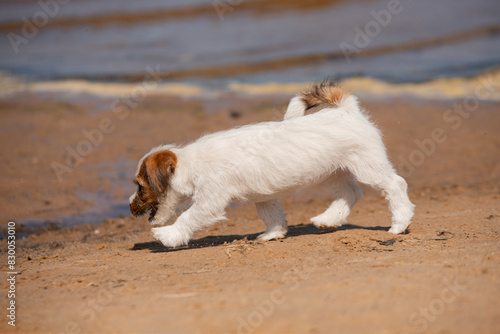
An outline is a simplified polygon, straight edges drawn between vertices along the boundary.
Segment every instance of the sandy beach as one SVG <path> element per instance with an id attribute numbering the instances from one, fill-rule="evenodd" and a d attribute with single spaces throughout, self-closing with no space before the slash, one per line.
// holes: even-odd
<path id="1" fill-rule="evenodd" d="M 126 113 L 90 105 L 39 98 L 35 93 L 1 101 L 2 128 L 0 140 L 6 144 L 1 153 L 1 220 L 23 222 L 17 226 L 16 259 L 16 328 L 1 321 L 0 332 L 39 333 L 324 333 L 340 332 L 419 333 L 497 333 L 500 329 L 498 301 L 500 296 L 500 171 L 498 102 L 463 97 L 454 99 L 384 98 L 360 100 L 383 132 L 389 155 L 400 173 L 408 180 L 410 196 L 416 207 L 416 213 L 408 234 L 395 236 L 387 233 L 391 218 L 384 199 L 376 192 L 364 186 L 365 198 L 352 212 L 348 224 L 336 230 L 317 230 L 308 220 L 328 206 L 333 197 L 319 185 L 281 200 L 291 228 L 287 239 L 259 244 L 254 238 L 264 227 L 253 206 L 238 206 L 227 209 L 228 220 L 200 233 L 189 246 L 171 250 L 152 240 L 146 220 L 124 216 L 71 227 L 71 219 L 88 212 L 105 214 L 127 209 L 122 200 L 134 190 L 131 180 L 138 159 L 152 147 L 165 142 L 187 143 L 203 134 L 255 122 L 278 119 L 285 109 L 288 97 L 281 95 L 257 97 L 232 94 L 218 98 L 219 106 L 200 98 L 151 95 Z M 92 137 L 96 143 L 83 157 L 71 159 L 71 150 L 78 151 Z M 462 106 L 467 113 L 449 113 L 455 106 Z M 9 281 L 2 280 L 1 291 L 9 291 Z M 59 173 L 53 162 L 68 167 Z M 35 233 L 25 226 L 44 226 Z M 4 293 L 2 306 L 10 302 Z M 439 127 L 441 136 L 432 135 Z"/>
<path id="2" fill-rule="evenodd" d="M 5 0 L 0 6 L 0 180 L 0 311 L 0 333 L 45 334 L 121 333 L 224 334 L 316 334 L 347 333 L 413 334 L 500 333 L 500 3 L 496 0 L 403 0 L 227 1 L 199 0 L 139 1 L 57 0 L 25 1 Z M 316 80 L 333 79 L 357 97 L 381 132 L 395 170 L 407 180 L 410 199 L 417 207 L 407 234 L 388 234 L 391 218 L 384 196 L 363 185 L 365 199 L 356 205 L 345 225 L 336 229 L 316 229 L 309 220 L 328 208 L 334 197 L 320 184 L 280 199 L 290 228 L 285 239 L 259 243 L 255 237 L 265 229 L 253 205 L 230 205 L 226 220 L 202 231 L 186 247 L 166 248 L 152 238 L 146 217 L 131 218 L 128 199 L 136 189 L 132 181 L 140 158 L 154 146 L 171 143 L 183 145 L 212 132 L 263 121 L 281 121 L 290 98 Z M 188 201 L 180 206 L 178 214 L 189 207 Z"/>

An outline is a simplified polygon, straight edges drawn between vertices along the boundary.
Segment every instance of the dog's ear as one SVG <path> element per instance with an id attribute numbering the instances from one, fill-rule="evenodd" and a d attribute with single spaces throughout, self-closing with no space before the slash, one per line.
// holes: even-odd
<path id="1" fill-rule="evenodd" d="M 156 194 L 158 196 L 164 192 L 167 188 L 171 177 L 175 172 L 177 161 L 177 156 L 173 152 L 169 151 L 160 151 L 154 153 L 147 157 L 144 163 L 147 172 L 148 180 L 153 190 Z"/>

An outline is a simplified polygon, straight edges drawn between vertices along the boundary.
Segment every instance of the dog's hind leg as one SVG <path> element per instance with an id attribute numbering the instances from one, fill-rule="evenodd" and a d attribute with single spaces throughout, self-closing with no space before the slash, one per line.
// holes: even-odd
<path id="1" fill-rule="evenodd" d="M 279 203 L 277 199 L 273 199 L 268 201 L 256 203 L 256 208 L 260 218 L 263 220 L 266 225 L 266 231 L 258 236 L 258 239 L 263 240 L 270 240 L 275 239 L 284 238 L 288 230 L 287 223 L 285 219 L 285 216 Z"/>
<path id="2" fill-rule="evenodd" d="M 410 224 L 414 213 L 414 209 L 415 205 L 411 203 L 407 193 L 407 184 L 404 179 L 395 173 L 391 177 L 391 179 L 385 187 L 384 190 L 387 194 L 387 199 L 389 202 L 389 207 L 392 214 L 392 224 L 389 230 L 390 233 L 397 234 L 404 232 Z"/>
<path id="3" fill-rule="evenodd" d="M 359 182 L 370 185 L 380 190 L 385 194 L 389 204 L 389 208 L 392 214 L 392 224 L 389 232 L 396 234 L 404 232 L 410 224 L 413 216 L 415 206 L 411 202 L 407 193 L 407 183 L 403 178 L 397 175 L 384 150 L 380 150 L 364 154 L 360 159 L 359 155 L 349 168 Z"/>
<path id="4" fill-rule="evenodd" d="M 312 223 L 319 228 L 325 228 L 338 227 L 345 223 L 354 205 L 363 198 L 363 194 L 352 174 L 350 172 L 342 170 L 337 171 L 323 183 L 330 188 L 334 195 L 335 199 L 328 209 L 323 213 L 310 219 Z"/>

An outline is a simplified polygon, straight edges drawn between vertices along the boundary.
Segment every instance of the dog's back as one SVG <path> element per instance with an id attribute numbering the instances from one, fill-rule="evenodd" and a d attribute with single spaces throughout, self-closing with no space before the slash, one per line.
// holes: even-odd
<path id="1" fill-rule="evenodd" d="M 351 158 L 365 150 L 369 152 L 383 148 L 380 133 L 359 108 L 357 98 L 335 86 L 322 85 L 311 93 L 303 93 L 290 103 L 300 104 L 302 109 L 292 107 L 293 117 L 285 117 L 284 121 L 259 123 L 208 135 L 185 147 L 178 152 L 180 165 L 178 169 L 182 170 L 182 161 L 189 161 L 192 168 L 197 168 L 188 174 L 198 180 L 193 183 L 217 183 L 222 180 L 235 190 L 231 195 L 232 199 L 237 201 L 268 194 L 278 194 L 297 190 L 309 185 L 323 181 L 338 169 L 348 168 Z M 319 111 L 305 116 L 306 109 Z"/>

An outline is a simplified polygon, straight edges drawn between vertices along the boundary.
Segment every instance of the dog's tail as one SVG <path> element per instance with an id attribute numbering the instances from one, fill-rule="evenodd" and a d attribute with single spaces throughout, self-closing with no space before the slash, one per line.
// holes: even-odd
<path id="1" fill-rule="evenodd" d="M 314 85 L 308 90 L 301 92 L 291 99 L 284 117 L 285 120 L 300 117 L 304 115 L 306 111 L 315 107 L 326 104 L 329 106 L 339 107 L 351 96 L 350 93 L 339 87 L 334 81 L 327 80 Z"/>

